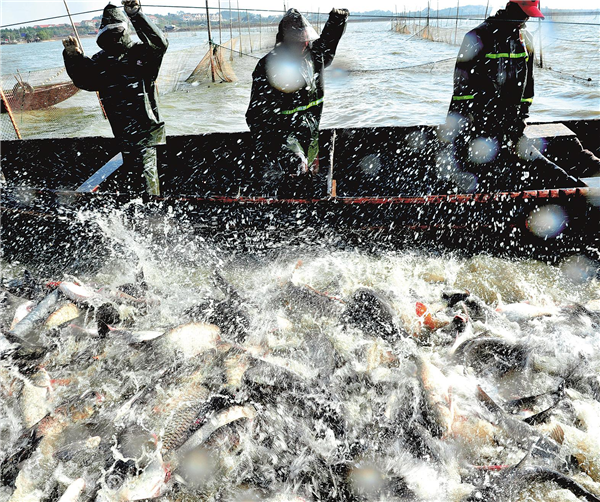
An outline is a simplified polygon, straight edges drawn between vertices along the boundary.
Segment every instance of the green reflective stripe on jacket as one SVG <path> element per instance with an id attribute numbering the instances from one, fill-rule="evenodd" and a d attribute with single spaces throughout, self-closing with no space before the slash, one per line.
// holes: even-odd
<path id="1" fill-rule="evenodd" d="M 527 52 L 523 52 L 521 53 L 496 53 L 498 54 L 490 53 L 486 54 L 486 57 L 492 59 L 508 58 L 513 59 L 524 58 L 528 59 L 528 54 Z"/>
<path id="2" fill-rule="evenodd" d="M 533 102 L 533 98 L 522 98 L 521 101 L 521 103 L 531 103 Z"/>
<path id="3" fill-rule="evenodd" d="M 466 95 L 462 96 L 453 96 L 452 99 L 453 101 L 457 101 L 468 100 L 474 99 L 474 95 Z"/>
<path id="4" fill-rule="evenodd" d="M 281 111 L 281 114 L 288 115 L 290 115 L 300 111 L 304 111 L 314 106 L 316 106 L 324 102 L 324 98 L 321 98 L 311 102 L 307 105 L 298 107 L 294 109 L 290 110 L 285 110 Z"/>

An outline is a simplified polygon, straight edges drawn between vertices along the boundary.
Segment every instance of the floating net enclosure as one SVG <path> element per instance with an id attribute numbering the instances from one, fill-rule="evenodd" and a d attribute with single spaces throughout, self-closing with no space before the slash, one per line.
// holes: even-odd
<path id="1" fill-rule="evenodd" d="M 67 74 L 65 67 L 61 66 L 39 71 L 21 72 L 2 75 L 0 82 L 8 104 L 13 113 L 14 126 L 8 113 L 1 113 L 1 140 L 17 139 L 16 128 L 20 131 L 23 138 L 64 137 L 87 135 L 112 135 L 95 93 L 79 91 Z M 191 85 L 212 82 L 213 70 L 216 82 L 234 82 L 238 80 L 236 72 L 242 72 L 245 80 L 251 80 L 248 59 L 258 59 L 275 44 L 275 25 L 258 28 L 239 27 L 232 33 L 237 36 L 220 44 L 213 43 L 211 51 L 207 43 L 175 51 L 170 50 L 165 54 L 156 83 L 160 97 L 172 93 L 189 91 Z M 3 106 L 3 112 L 9 107 Z"/>
<path id="2" fill-rule="evenodd" d="M 578 13 L 547 12 L 544 21 L 530 20 L 526 26 L 534 38 L 536 66 L 556 78 L 590 86 L 600 86 L 600 40 L 585 34 L 585 28 L 597 22 L 597 18 Z M 466 33 L 482 22 L 485 18 L 493 13 L 484 8 L 477 16 L 462 17 L 459 11 L 454 19 L 450 17 L 439 17 L 435 13 L 429 16 L 400 14 L 392 19 L 392 31 L 405 35 L 412 35 L 409 39 L 418 38 L 452 45 L 460 46 Z M 587 54 L 589 58 L 587 67 L 582 67 L 580 62 L 563 56 L 573 52 L 573 46 L 577 46 L 577 52 Z"/>

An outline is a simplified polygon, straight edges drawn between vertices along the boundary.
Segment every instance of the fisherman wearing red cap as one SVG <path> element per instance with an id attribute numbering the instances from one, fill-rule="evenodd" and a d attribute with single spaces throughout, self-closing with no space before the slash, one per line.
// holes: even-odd
<path id="1" fill-rule="evenodd" d="M 459 191 L 487 191 L 553 188 L 586 186 L 582 181 L 570 175 L 546 158 L 525 140 L 523 133 L 534 96 L 534 49 L 531 35 L 524 26 L 529 17 L 543 18 L 538 0 L 511 0 L 508 4 L 465 36 L 456 63 L 454 75 L 454 91 L 443 138 L 452 144 L 453 154 L 439 163 L 445 177 L 453 181 Z"/>
<path id="2" fill-rule="evenodd" d="M 166 142 L 164 123 L 159 116 L 155 83 L 168 43 L 164 35 L 141 10 L 139 0 L 123 0 L 124 12 L 116 6 L 109 3 L 104 10 L 96 43 L 102 50 L 90 58 L 84 55 L 82 49 L 73 37 L 64 40 L 63 55 L 67 71 L 76 86 L 87 91 L 98 91 L 113 132 L 121 147 L 123 155 L 125 175 L 134 175 L 129 187 L 122 187 L 131 190 L 136 190 L 144 178 L 147 193 L 155 195 L 160 194 L 156 146 Z M 134 42 L 130 35 L 129 22 L 130 20 L 141 42 Z"/>
<path id="3" fill-rule="evenodd" d="M 313 174 L 318 171 L 319 127 L 324 98 L 324 70 L 333 61 L 338 44 L 344 32 L 349 12 L 345 9 L 332 9 L 320 37 L 302 14 L 295 9 L 289 9 L 281 20 L 276 38 L 276 47 L 259 61 L 253 74 L 253 84 L 250 102 L 246 115 L 253 142 L 252 150 L 249 161 L 263 193 L 278 196 L 292 196 L 310 190 Z"/>

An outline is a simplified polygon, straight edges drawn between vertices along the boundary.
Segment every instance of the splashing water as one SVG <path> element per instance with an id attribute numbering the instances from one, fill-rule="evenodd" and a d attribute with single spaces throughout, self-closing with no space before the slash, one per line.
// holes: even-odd
<path id="1" fill-rule="evenodd" d="M 600 496 L 600 379 L 600 283 L 577 256 L 560 268 L 531 260 L 507 260 L 484 255 L 468 258 L 411 251 L 378 253 L 286 245 L 259 253 L 236 252 L 190 235 L 169 218 L 141 222 L 136 201 L 118 212 L 80 214 L 81 221 L 94 221 L 112 246 L 102 269 L 86 275 L 37 279 L 36 306 L 52 288 L 46 281 L 62 281 L 60 306 L 73 303 L 78 312 L 54 328 L 44 320 L 29 331 L 19 328 L 26 340 L 13 351 L 4 351 L 0 371 L 1 500 L 39 500 L 81 493 L 81 500 L 324 500 L 485 500 L 492 489 L 496 500 L 516 500 L 520 493 L 528 500 L 570 500 L 573 485 Z M 5 332 L 24 291 L 6 281 L 2 314 Z M 19 265 L 12 264 L 4 274 L 19 277 Z M 540 490 L 525 491 L 535 481 Z"/>

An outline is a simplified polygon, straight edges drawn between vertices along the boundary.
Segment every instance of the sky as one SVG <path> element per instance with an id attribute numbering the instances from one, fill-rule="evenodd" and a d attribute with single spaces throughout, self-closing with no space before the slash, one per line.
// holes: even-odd
<path id="1" fill-rule="evenodd" d="M 355 12 L 370 10 L 388 10 L 393 11 L 397 5 L 398 11 L 407 10 L 421 10 L 427 6 L 427 0 L 371 0 L 367 3 L 362 0 L 324 0 L 320 2 L 316 0 L 286 0 L 287 6 L 296 8 L 302 11 L 315 11 L 327 12 L 333 7 L 343 7 Z M 39 0 L 35 1 L 21 0 L 0 0 L 0 22 L 2 26 L 14 23 L 22 23 L 26 21 L 66 14 L 64 0 Z M 163 14 L 187 9 L 173 8 L 177 6 L 193 6 L 200 7 L 205 5 L 204 0 L 143 0 L 142 5 L 145 12 Z M 283 10 L 283 0 L 240 0 L 239 4 L 241 9 L 272 9 Z M 79 1 L 67 0 L 69 8 L 73 13 L 98 9 L 100 11 L 109 2 L 105 0 L 95 0 Z M 598 0 L 579 0 L 575 3 L 569 3 L 567 7 L 582 9 L 598 9 Z M 456 6 L 456 0 L 431 0 L 431 8 L 443 8 Z M 543 0 L 541 6 L 549 8 L 566 8 L 565 0 Z M 462 5 L 486 5 L 482 0 L 460 0 Z M 68 22 L 68 18 L 46 21 L 32 24 L 57 24 Z M 494 10 L 505 5 L 506 1 L 490 0 L 490 5 Z M 97 13 L 75 16 L 74 21 L 79 21 L 92 18 Z M 209 0 L 209 6 L 217 7 L 217 0 Z M 155 8 L 150 5 L 167 5 L 171 8 Z M 222 7 L 227 6 L 227 0 L 221 0 Z M 116 4 L 120 4 L 120 0 L 112 0 Z M 193 8 L 190 12 L 199 12 Z M 236 3 L 231 3 L 234 8 Z M 148 6 L 144 7 L 147 2 Z"/>

